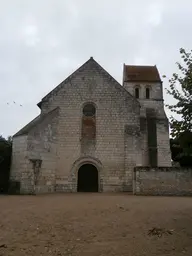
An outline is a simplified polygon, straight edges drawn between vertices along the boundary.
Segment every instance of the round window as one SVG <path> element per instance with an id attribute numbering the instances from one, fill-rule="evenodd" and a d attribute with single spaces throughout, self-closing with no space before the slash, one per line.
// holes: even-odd
<path id="1" fill-rule="evenodd" d="M 88 104 L 84 106 L 83 111 L 83 115 L 89 117 L 94 116 L 96 111 L 95 107 L 93 106 L 95 105 L 89 104 Z"/>

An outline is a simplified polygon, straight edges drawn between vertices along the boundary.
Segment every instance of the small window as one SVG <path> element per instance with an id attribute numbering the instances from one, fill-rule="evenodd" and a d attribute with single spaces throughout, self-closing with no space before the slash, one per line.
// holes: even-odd
<path id="1" fill-rule="evenodd" d="M 93 117 L 95 114 L 96 110 L 94 105 L 92 104 L 88 104 L 84 106 L 83 111 L 83 115 L 87 117 Z"/>
<path id="2" fill-rule="evenodd" d="M 96 118 L 95 113 L 96 115 L 96 109 L 94 105 L 90 103 L 89 103 L 85 105 L 83 109 L 82 124 L 82 139 L 89 139 L 94 140 L 96 137 Z"/>
<path id="3" fill-rule="evenodd" d="M 148 88 L 146 88 L 146 99 L 149 99 L 150 97 L 150 89 Z"/>
<path id="4" fill-rule="evenodd" d="M 139 98 L 139 88 L 135 88 L 135 97 L 138 98 Z"/>

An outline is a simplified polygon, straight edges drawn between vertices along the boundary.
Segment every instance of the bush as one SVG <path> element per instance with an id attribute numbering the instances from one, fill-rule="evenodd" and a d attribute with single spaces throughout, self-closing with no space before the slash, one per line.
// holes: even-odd
<path id="1" fill-rule="evenodd" d="M 9 183 L 10 167 L 11 163 L 12 145 L 12 141 L 10 136 L 8 139 L 6 139 L 1 136 L 0 137 L 0 193 L 8 193 Z"/>

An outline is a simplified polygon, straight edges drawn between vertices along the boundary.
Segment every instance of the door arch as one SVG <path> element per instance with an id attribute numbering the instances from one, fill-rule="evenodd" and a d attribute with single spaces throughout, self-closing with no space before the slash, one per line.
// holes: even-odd
<path id="1" fill-rule="evenodd" d="M 77 191 L 80 192 L 98 192 L 99 186 L 98 170 L 97 169 L 94 165 L 90 164 L 84 164 L 79 168 L 78 173 Z"/>

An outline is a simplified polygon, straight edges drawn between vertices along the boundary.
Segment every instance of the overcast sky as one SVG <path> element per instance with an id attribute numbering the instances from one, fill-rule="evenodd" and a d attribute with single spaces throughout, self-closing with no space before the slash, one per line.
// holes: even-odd
<path id="1" fill-rule="evenodd" d="M 157 65 L 161 74 L 170 76 L 172 72 L 177 71 L 175 62 L 179 60 L 179 48 L 183 47 L 187 49 L 192 49 L 192 37 L 191 33 L 192 21 L 192 0 L 136 0 L 132 1 L 128 0 L 34 0 L 0 0 L 0 84 L 1 88 L 0 101 L 1 120 L 0 125 L 0 134 L 6 137 L 15 133 L 32 119 L 39 114 L 39 109 L 36 105 L 46 94 L 92 56 L 115 78 L 121 83 L 123 63 L 130 64 L 144 64 Z M 166 102 L 170 101 L 170 97 L 165 95 Z"/>

